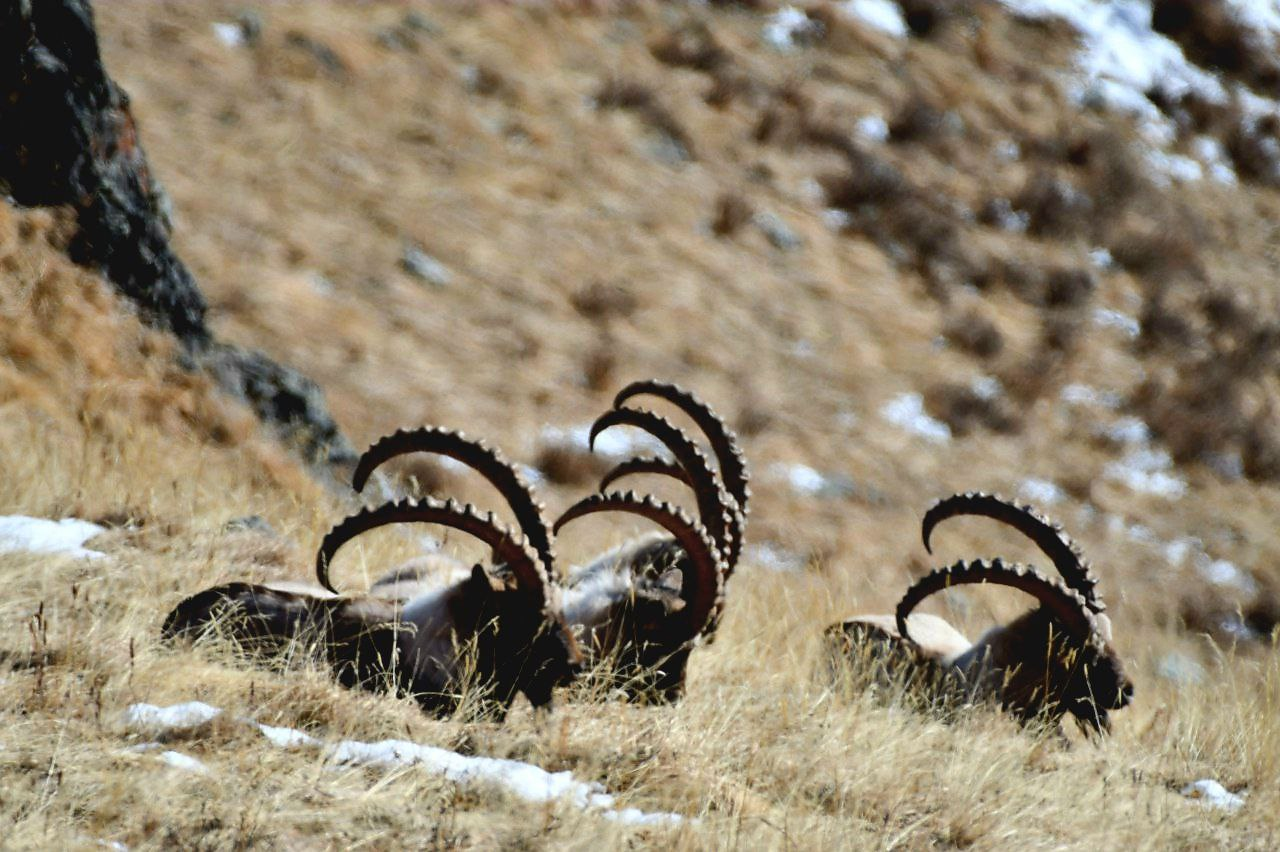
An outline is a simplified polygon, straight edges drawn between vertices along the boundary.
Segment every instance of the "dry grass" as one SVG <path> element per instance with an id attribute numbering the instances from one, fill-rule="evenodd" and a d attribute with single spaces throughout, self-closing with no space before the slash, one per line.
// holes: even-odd
<path id="1" fill-rule="evenodd" d="M 1193 458 L 1177 469 L 1191 489 L 1181 501 L 1136 495 L 1104 474 L 1124 450 L 1098 434 L 1122 413 L 1058 400 L 1064 384 L 1088 383 L 1128 400 L 1181 357 L 1143 350 L 1089 317 L 1096 306 L 1138 314 L 1152 287 L 1140 269 L 1103 271 L 1080 305 L 1048 305 L 1017 284 L 1084 266 L 1094 221 L 1038 238 L 959 221 L 970 287 L 935 270 L 901 267 L 864 235 L 837 233 L 824 223 L 819 180 L 849 170 L 844 154 L 796 135 L 756 141 L 762 114 L 790 97 L 845 133 L 862 114 L 906 115 L 915 100 L 960 115 L 962 130 L 937 140 L 912 134 L 875 154 L 909 175 L 918 197 L 979 210 L 994 194 L 1011 199 L 1038 173 L 1068 180 L 1115 207 L 1117 233 L 1160 234 L 1161 215 L 1200 222 L 1194 265 L 1242 293 L 1275 278 L 1278 195 L 1256 187 L 1132 188 L 1106 196 L 1123 153 L 1106 146 L 1094 162 L 1063 150 L 1065 103 L 1046 68 L 1069 61 L 1053 31 L 1021 26 L 977 3 L 983 35 L 943 22 L 928 40 L 893 46 L 847 25 L 815 48 L 781 56 L 761 45 L 755 12 L 642 3 L 606 13 L 550 8 L 424 8 L 438 31 L 411 29 L 413 50 L 374 38 L 405 15 L 403 4 L 264 3 L 262 42 L 234 51 L 217 42 L 210 23 L 234 17 L 241 4 L 118 1 L 97 10 L 108 66 L 132 95 L 149 156 L 176 201 L 178 246 L 208 290 L 219 334 L 266 350 L 320 380 L 357 445 L 398 426 L 432 423 L 466 429 L 526 463 L 550 458 L 540 431 L 589 422 L 623 381 L 652 374 L 692 385 L 742 430 L 756 477 L 749 541 L 796 553 L 804 568 L 772 573 L 750 554 L 734 582 L 718 642 L 692 657 L 688 699 L 673 709 L 565 704 L 547 721 L 520 708 L 505 726 L 425 719 L 409 702 L 345 692 L 305 665 L 277 676 L 206 650 L 170 651 L 156 642 L 161 617 L 183 595 L 223 579 L 305 576 L 318 536 L 348 508 L 316 488 L 232 406 L 174 364 L 166 341 L 143 330 L 100 283 L 60 261 L 56 221 L 1 211 L 0 504 L 5 511 L 128 522 L 95 542 L 111 559 L 93 563 L 1 556 L 0 801 L 11 846 L 90 846 L 101 838 L 138 846 L 524 846 L 1132 848 L 1277 846 L 1280 663 L 1266 642 L 1219 648 L 1186 623 L 1251 602 L 1169 559 L 1160 544 L 1185 536 L 1277 588 L 1276 486 L 1223 477 Z M 1105 744 L 1035 738 L 986 710 L 951 726 L 835 688 L 815 676 L 821 626 L 857 611 L 887 611 L 909 578 L 927 568 L 916 525 L 929 500 L 962 488 L 1015 491 L 1027 476 L 1058 482 L 1068 497 L 1052 508 L 1093 556 L 1138 693 Z M 173 746 L 208 763 L 211 775 L 185 774 L 126 748 L 139 740 L 120 721 L 128 703 L 192 700 L 329 739 L 397 737 L 523 759 L 603 783 L 630 805 L 699 817 L 681 829 L 628 829 L 562 806 L 543 808 L 447 785 L 422 772 L 333 768 L 312 751 L 279 751 L 237 725 L 215 725 Z M 931 444 L 884 423 L 877 412 L 898 393 L 968 385 L 988 373 L 1003 379 L 1019 428 Z M 974 520 L 938 533 L 939 557 L 1033 554 L 1014 537 Z M 697 156 L 677 159 L 653 127 L 654 110 L 600 110 L 592 98 L 618 79 L 642 88 Z M 345 557 L 339 580 L 352 586 L 412 549 L 391 530 Z M 1204 809 L 1176 791 L 1203 776 L 1249 794 L 1234 816 Z M 952 596 L 953 612 L 971 635 L 1015 601 L 996 592 Z M 794 493 L 779 466 L 800 463 L 853 479 L 834 496 Z M 694 17 L 714 33 L 715 61 L 674 60 L 667 44 Z M 554 512 L 578 497 L 591 464 L 565 455 L 546 496 Z M 407 244 L 420 246 L 454 273 L 444 288 L 417 282 L 398 266 Z M 567 558 L 580 558 L 625 532 L 596 523 L 559 544 Z M 1177 683 L 1159 674 L 1174 652 L 1204 667 L 1200 683 Z M 800 244 L 779 249 L 757 223 L 764 212 L 781 219 Z M 951 344 L 972 315 L 999 347 Z M 1089 113 L 1065 123 L 1080 128 L 1130 135 L 1123 123 Z M 226 521 L 257 513 L 277 535 L 226 529 Z M 996 163 L 990 152 L 1001 141 L 1017 141 L 1025 157 Z M 452 471 L 442 481 L 475 499 L 494 500 Z M 719 226 L 726 197 L 745 211 L 731 230 Z"/>

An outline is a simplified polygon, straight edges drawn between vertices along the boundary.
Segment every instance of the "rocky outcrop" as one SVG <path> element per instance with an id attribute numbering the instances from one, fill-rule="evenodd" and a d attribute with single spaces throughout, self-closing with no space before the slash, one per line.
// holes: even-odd
<path id="1" fill-rule="evenodd" d="M 206 303 L 193 276 L 171 247 L 166 195 L 149 169 L 126 94 L 108 77 L 101 59 L 89 0 L 10 0 L 0 8 L 0 187 L 11 203 L 29 207 L 65 207 L 74 211 L 75 232 L 68 249 L 74 262 L 100 271 L 119 292 L 136 304 L 147 323 L 170 332 L 181 341 L 189 368 L 209 371 L 226 391 L 244 400 L 311 463 L 327 466 L 352 462 L 355 453 L 329 414 L 320 389 L 307 378 L 261 354 L 216 341 L 205 320 Z"/>

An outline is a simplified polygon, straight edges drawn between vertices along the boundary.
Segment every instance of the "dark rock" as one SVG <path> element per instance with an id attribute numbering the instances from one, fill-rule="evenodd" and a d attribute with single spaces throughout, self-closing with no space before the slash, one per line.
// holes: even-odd
<path id="1" fill-rule="evenodd" d="M 0 7 L 0 190 L 19 206 L 70 208 L 76 221 L 67 252 L 74 262 L 100 271 L 122 295 L 136 303 L 145 322 L 175 335 L 183 346 L 186 365 L 210 370 L 224 388 L 243 399 L 312 463 L 343 462 L 355 454 L 328 412 L 321 393 L 310 380 L 262 356 L 216 342 L 205 322 L 206 303 L 192 275 L 171 247 L 167 197 L 150 172 L 126 94 L 108 76 L 102 63 L 88 0 L 20 0 Z"/>

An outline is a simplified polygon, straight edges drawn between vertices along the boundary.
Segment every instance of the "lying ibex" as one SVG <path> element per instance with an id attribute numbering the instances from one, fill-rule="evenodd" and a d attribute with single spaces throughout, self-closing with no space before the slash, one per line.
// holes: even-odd
<path id="1" fill-rule="evenodd" d="M 592 423 L 589 441 L 593 449 L 597 436 L 608 428 L 625 425 L 642 429 L 657 438 L 672 454 L 672 460 L 641 456 L 621 462 L 603 477 L 600 487 L 602 492 L 623 476 L 653 474 L 672 477 L 693 488 L 700 522 L 691 522 L 678 510 L 649 498 L 614 492 L 589 497 L 569 509 L 556 523 L 556 529 L 588 513 L 617 510 L 636 512 L 663 523 L 670 535 L 648 534 L 631 540 L 570 571 L 566 591 L 566 616 L 584 628 L 583 650 L 612 676 L 631 700 L 675 700 L 682 694 L 688 655 L 699 636 L 710 638 L 718 623 L 723 601 L 723 589 L 741 554 L 749 489 L 745 461 L 730 430 L 714 412 L 693 393 L 670 383 L 642 381 L 630 384 L 616 395 L 613 408 Z M 687 433 L 656 413 L 623 405 L 638 395 L 650 395 L 666 400 L 688 415 L 707 437 L 718 462 L 718 472 Z"/>
<path id="2" fill-rule="evenodd" d="M 562 619 L 559 590 L 546 574 L 545 562 L 550 560 L 549 541 L 536 541 L 531 548 L 526 536 L 507 529 L 469 505 L 426 498 L 392 503 L 359 512 L 333 528 L 323 540 L 315 560 L 319 587 L 289 583 L 260 584 L 232 583 L 209 589 L 180 603 L 164 622 L 165 637 L 216 630 L 261 654 L 277 654 L 296 641 L 320 644 L 343 685 L 376 689 L 388 687 L 416 698 L 423 708 L 444 716 L 456 710 L 469 675 L 481 692 L 481 709 L 501 717 L 519 691 L 537 708 L 550 703 L 554 687 L 570 681 L 582 661 L 572 634 Z M 385 525 L 408 522 L 437 523 L 470 533 L 493 549 L 493 566 L 474 565 L 471 569 L 445 556 L 415 560 L 385 575 L 362 597 L 337 594 L 329 579 L 329 565 L 341 546 L 360 534 Z M 514 503 L 522 500 L 511 486 L 519 477 L 494 451 L 457 434 L 435 429 L 439 441 L 468 456 L 479 458 L 486 477 Z"/>
<path id="3" fill-rule="evenodd" d="M 630 698 L 674 699 L 680 694 L 691 641 L 713 624 L 723 583 L 740 553 L 748 489 L 745 463 L 731 433 L 719 418 L 693 394 L 673 385 L 648 380 L 631 384 L 617 395 L 614 409 L 592 425 L 591 440 L 611 425 L 633 425 L 650 432 L 671 449 L 676 461 L 641 457 L 624 462 L 604 476 L 602 490 L 621 477 L 644 472 L 675 477 L 693 487 L 706 529 L 676 508 L 657 501 L 619 493 L 589 497 L 569 509 L 556 523 L 556 531 L 576 518 L 600 512 L 622 512 L 640 515 L 661 525 L 667 533 L 641 536 L 569 573 L 563 591 L 565 616 L 591 662 L 603 668 Z M 480 471 L 504 494 L 522 529 L 537 550 L 550 574 L 554 561 L 552 539 L 532 490 L 510 466 L 437 430 L 403 430 L 376 443 L 362 456 L 353 479 L 356 490 L 362 490 L 375 468 L 392 458 L 414 452 L 441 452 Z M 628 398 L 647 393 L 666 399 L 687 413 L 707 433 L 730 492 L 697 446 L 681 429 L 649 411 L 620 407 Z"/>
<path id="4" fill-rule="evenodd" d="M 556 522 L 556 531 L 577 518 L 600 512 L 629 512 L 660 523 L 670 535 L 651 534 L 625 543 L 571 573 L 564 595 L 565 618 L 577 628 L 579 641 L 588 661 L 602 669 L 630 700 L 674 701 L 682 694 L 687 660 L 693 644 L 706 626 L 720 599 L 724 570 L 717 547 L 704 528 L 679 509 L 649 497 L 641 498 L 633 493 L 614 492 L 589 496 L 568 509 Z"/>
<path id="5" fill-rule="evenodd" d="M 945 517 L 969 511 L 1007 520 L 1028 534 L 1050 553 L 1068 583 L 1049 580 L 1030 568 L 993 561 L 960 562 L 934 571 L 914 583 L 902 598 L 894 615 L 864 615 L 830 626 L 826 632 L 829 651 L 839 659 L 870 659 L 883 673 L 908 681 L 942 700 L 994 700 L 1026 722 L 1040 717 L 1055 722 L 1069 712 L 1080 724 L 1094 730 L 1109 730 L 1109 711 L 1129 705 L 1134 689 L 1111 645 L 1111 628 L 1096 590 L 1096 582 L 1068 539 L 1042 518 L 1026 509 L 986 495 L 960 495 L 941 502 L 925 516 L 924 536 L 927 543 L 932 526 Z M 955 585 L 986 583 L 1017 588 L 1035 597 L 1040 605 L 1006 625 L 993 627 L 972 643 L 940 617 L 912 613 L 916 606 L 933 593 Z"/>

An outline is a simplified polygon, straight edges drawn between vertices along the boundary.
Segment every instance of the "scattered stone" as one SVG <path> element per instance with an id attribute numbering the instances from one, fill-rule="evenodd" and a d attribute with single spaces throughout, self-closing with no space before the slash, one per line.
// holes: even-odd
<path id="1" fill-rule="evenodd" d="M 803 242 L 786 223 L 774 214 L 767 212 L 760 212 L 755 214 L 752 221 L 758 227 L 772 246 L 783 251 L 791 251 L 801 247 Z"/>
<path id="2" fill-rule="evenodd" d="M 452 272 L 441 262 L 414 245 L 405 245 L 400 262 L 401 268 L 415 278 L 436 287 L 444 288 L 452 282 Z"/>

